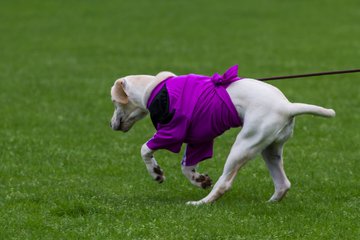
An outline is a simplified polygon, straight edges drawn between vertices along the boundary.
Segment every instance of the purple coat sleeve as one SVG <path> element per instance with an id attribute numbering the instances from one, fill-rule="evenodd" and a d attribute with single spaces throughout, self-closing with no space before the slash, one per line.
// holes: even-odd
<path id="1" fill-rule="evenodd" d="M 189 123 L 189 120 L 184 116 L 180 116 L 175 114 L 173 118 L 169 123 L 165 124 L 158 124 L 157 131 L 151 139 L 146 143 L 149 148 L 153 150 L 166 149 L 170 151 L 175 153 L 179 153 L 182 145 L 184 141 Z"/>
<path id="2" fill-rule="evenodd" d="M 196 165 L 200 162 L 207 159 L 212 157 L 213 155 L 213 145 L 214 141 L 210 139 L 210 141 L 202 143 L 194 144 L 187 144 L 187 145 L 182 162 L 182 165 L 187 166 L 192 166 Z"/>

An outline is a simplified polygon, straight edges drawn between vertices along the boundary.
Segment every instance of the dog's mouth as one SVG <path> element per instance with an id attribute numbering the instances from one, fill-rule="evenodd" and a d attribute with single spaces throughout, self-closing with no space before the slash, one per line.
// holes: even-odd
<path id="1" fill-rule="evenodd" d="M 131 129 L 129 128 L 122 128 L 120 127 L 119 131 L 126 133 L 127 132 Z"/>
<path id="2" fill-rule="evenodd" d="M 124 122 L 119 121 L 119 123 L 113 123 L 111 120 L 110 124 L 110 128 L 111 126 L 112 130 L 117 131 L 125 132 L 124 133 L 129 131 L 131 127 L 126 127 L 124 124 Z"/>

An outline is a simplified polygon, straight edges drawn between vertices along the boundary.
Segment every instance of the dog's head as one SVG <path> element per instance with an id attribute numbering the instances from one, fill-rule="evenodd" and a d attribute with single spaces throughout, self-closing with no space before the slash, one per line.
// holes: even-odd
<path id="1" fill-rule="evenodd" d="M 170 72 L 161 72 L 155 76 L 147 75 L 133 75 L 122 78 L 116 80 L 111 90 L 111 97 L 115 107 L 115 109 L 110 125 L 113 130 L 119 130 L 125 132 L 131 129 L 135 122 L 143 118 L 147 115 L 148 111 L 146 107 L 147 101 L 151 93 L 155 86 L 165 79 L 176 75 Z"/>
<path id="2" fill-rule="evenodd" d="M 141 91 L 136 91 L 136 87 L 141 88 L 141 84 L 138 86 L 132 86 L 134 76 L 129 76 L 131 77 L 126 77 L 116 80 L 111 90 L 111 95 L 112 101 L 115 107 L 114 113 L 110 123 L 111 128 L 114 130 L 119 130 L 125 132 L 129 131 L 134 124 L 134 123 L 143 118 L 147 115 L 147 110 L 138 102 L 142 100 L 140 94 Z M 132 92 L 129 88 L 135 88 Z"/>

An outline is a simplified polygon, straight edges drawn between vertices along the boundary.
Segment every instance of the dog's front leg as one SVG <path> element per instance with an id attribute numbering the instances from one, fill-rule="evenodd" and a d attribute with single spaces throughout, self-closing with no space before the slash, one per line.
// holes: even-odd
<path id="1" fill-rule="evenodd" d="M 155 151 L 150 149 L 146 144 L 143 144 L 141 150 L 141 155 L 144 162 L 148 171 L 154 180 L 160 183 L 162 183 L 165 179 L 164 173 L 163 171 L 157 163 L 153 155 Z"/>
<path id="2" fill-rule="evenodd" d="M 201 174 L 196 171 L 197 165 L 191 166 L 186 166 L 182 165 L 182 171 L 183 173 L 193 185 L 205 189 L 212 186 L 212 181 L 210 177 L 206 174 Z"/>

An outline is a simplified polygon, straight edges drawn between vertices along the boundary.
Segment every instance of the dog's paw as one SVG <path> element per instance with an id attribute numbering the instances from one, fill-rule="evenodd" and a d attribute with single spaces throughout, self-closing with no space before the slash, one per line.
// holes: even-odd
<path id="1" fill-rule="evenodd" d="M 279 202 L 284 198 L 290 187 L 287 187 L 281 190 L 276 191 L 273 195 L 267 202 L 270 203 L 274 203 Z"/>
<path id="2" fill-rule="evenodd" d="M 204 202 L 200 200 L 201 201 L 190 201 L 186 202 L 186 205 L 191 206 L 199 206 L 205 204 Z"/>
<path id="3" fill-rule="evenodd" d="M 153 174 L 152 174 L 154 178 L 154 180 L 158 182 L 158 183 L 162 183 L 165 179 L 164 173 L 162 169 L 161 169 L 159 165 L 155 166 L 152 170 L 153 170 Z"/>
<path id="4" fill-rule="evenodd" d="M 147 164 L 146 163 L 146 167 L 149 173 L 153 179 L 159 183 L 162 183 L 165 179 L 164 173 L 162 169 L 160 167 L 156 162 L 155 159 L 152 159 L 152 162 Z"/>
<path id="5" fill-rule="evenodd" d="M 204 189 L 208 188 L 212 186 L 212 179 L 206 174 L 202 175 L 204 174 L 198 174 L 198 176 L 194 176 L 192 181 L 194 185 L 195 185 Z"/>

